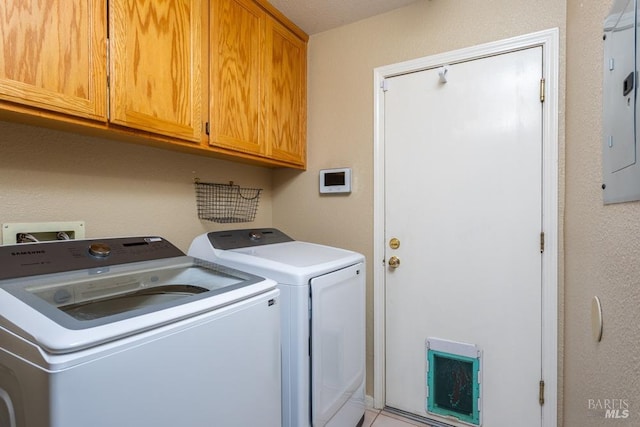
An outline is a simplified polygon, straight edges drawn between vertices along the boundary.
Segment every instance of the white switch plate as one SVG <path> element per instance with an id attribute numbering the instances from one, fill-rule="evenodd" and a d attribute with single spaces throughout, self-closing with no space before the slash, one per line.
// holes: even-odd
<path id="1" fill-rule="evenodd" d="M 83 239 L 85 236 L 85 225 L 84 221 L 72 221 L 70 222 L 55 222 L 33 223 L 6 223 L 2 225 L 2 245 L 8 245 L 18 243 L 17 239 L 18 235 L 22 233 L 31 235 L 39 241 L 44 241 L 59 240 L 56 235 L 60 232 L 63 232 L 72 239 Z"/>

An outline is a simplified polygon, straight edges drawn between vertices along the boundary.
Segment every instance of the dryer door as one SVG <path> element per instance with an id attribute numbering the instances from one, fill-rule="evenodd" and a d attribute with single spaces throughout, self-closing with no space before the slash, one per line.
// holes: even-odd
<path id="1" fill-rule="evenodd" d="M 365 373 L 365 271 L 363 262 L 343 269 L 311 279 L 311 339 L 312 423 L 314 427 L 326 425 L 329 421 L 352 396 L 362 383 Z"/>

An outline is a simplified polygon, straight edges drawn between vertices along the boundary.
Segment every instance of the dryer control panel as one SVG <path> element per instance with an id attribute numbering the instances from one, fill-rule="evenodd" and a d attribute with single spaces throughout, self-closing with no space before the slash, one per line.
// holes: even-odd
<path id="1" fill-rule="evenodd" d="M 272 228 L 266 228 L 262 229 L 247 229 L 212 232 L 207 235 L 214 249 L 227 250 L 266 245 L 280 243 L 289 242 L 294 240 L 278 229 Z"/>

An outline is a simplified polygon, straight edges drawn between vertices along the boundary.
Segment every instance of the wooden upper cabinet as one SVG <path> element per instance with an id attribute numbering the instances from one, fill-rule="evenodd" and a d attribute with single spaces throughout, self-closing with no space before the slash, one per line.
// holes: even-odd
<path id="1" fill-rule="evenodd" d="M 265 12 L 251 0 L 215 0 L 211 3 L 210 60 L 210 145 L 255 154 L 265 154 L 265 101 L 261 83 L 262 75 L 262 62 L 265 44 Z"/>
<path id="2" fill-rule="evenodd" d="M 274 19 L 268 19 L 267 24 L 267 52 L 265 72 L 266 84 L 267 114 L 267 146 L 269 150 L 268 155 L 273 159 L 304 166 L 306 161 L 306 43 L 300 39 Z"/>
<path id="3" fill-rule="evenodd" d="M 306 34 L 304 40 L 278 21 L 285 18 L 264 0 L 212 0 L 210 26 L 210 145 L 230 151 L 262 157 L 276 164 L 304 167 L 306 163 Z"/>
<path id="4" fill-rule="evenodd" d="M 28 116 L 32 123 L 50 125 L 60 122 L 82 132 L 87 129 L 142 142 L 272 166 L 306 167 L 306 53 L 308 36 L 265 0 L 1 0 L 0 5 L 0 114 Z"/>
<path id="5" fill-rule="evenodd" d="M 110 54 L 110 123 L 199 143 L 203 133 L 203 78 L 205 74 L 202 69 L 203 41 L 203 21 L 206 17 L 206 11 L 201 0 L 174 0 L 168 1 L 146 0 L 109 0 Z"/>
<path id="6" fill-rule="evenodd" d="M 0 4 L 0 100 L 15 104 L 101 121 L 106 120 L 106 4 L 104 0 L 2 0 Z"/>

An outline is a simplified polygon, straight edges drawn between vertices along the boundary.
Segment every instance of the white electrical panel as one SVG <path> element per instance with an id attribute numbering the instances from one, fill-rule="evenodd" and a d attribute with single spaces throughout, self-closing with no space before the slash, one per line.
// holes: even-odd
<path id="1" fill-rule="evenodd" d="M 603 112 L 603 198 L 605 203 L 613 203 L 640 200 L 640 165 L 637 160 L 637 148 L 640 135 L 637 128 L 639 111 L 637 106 L 638 62 L 636 47 L 639 34 L 636 23 L 638 14 L 638 0 L 615 0 L 611 10 L 604 23 L 604 45 Z"/>
<path id="2" fill-rule="evenodd" d="M 2 244 L 4 245 L 57 240 L 84 239 L 85 235 L 85 225 L 83 221 L 74 221 L 70 222 L 57 222 L 35 223 L 8 223 L 2 224 Z"/>

